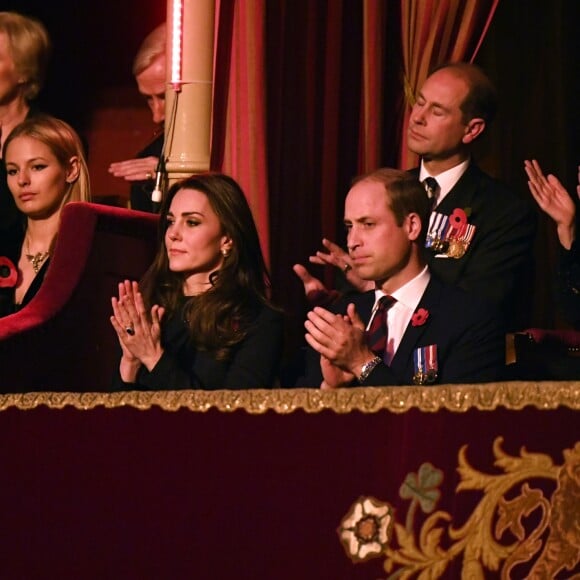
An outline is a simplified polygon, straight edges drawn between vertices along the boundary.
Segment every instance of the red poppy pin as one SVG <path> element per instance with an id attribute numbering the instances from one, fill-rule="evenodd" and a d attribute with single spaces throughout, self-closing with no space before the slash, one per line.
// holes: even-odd
<path id="1" fill-rule="evenodd" d="M 0 288 L 11 288 L 16 286 L 18 279 L 18 271 L 13 262 L 8 258 L 0 255 Z"/>
<path id="2" fill-rule="evenodd" d="M 413 315 L 411 319 L 411 323 L 413 327 L 421 326 L 425 324 L 429 316 L 429 311 L 423 308 L 419 308 Z"/>

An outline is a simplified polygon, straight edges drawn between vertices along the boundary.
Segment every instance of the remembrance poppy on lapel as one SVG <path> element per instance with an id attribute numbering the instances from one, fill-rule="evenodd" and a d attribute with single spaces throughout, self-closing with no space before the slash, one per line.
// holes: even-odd
<path id="1" fill-rule="evenodd" d="M 18 270 L 10 259 L 4 256 L 0 256 L 0 288 L 11 288 L 16 286 L 18 279 Z"/>
<path id="2" fill-rule="evenodd" d="M 429 316 L 429 311 L 423 308 L 419 308 L 413 315 L 411 319 L 411 323 L 413 327 L 421 326 L 425 324 Z"/>

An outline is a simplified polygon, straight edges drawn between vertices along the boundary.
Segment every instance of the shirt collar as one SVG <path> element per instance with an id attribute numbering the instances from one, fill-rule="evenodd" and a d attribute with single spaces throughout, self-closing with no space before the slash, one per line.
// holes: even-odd
<path id="1" fill-rule="evenodd" d="M 439 205 L 444 198 L 451 190 L 459 180 L 469 166 L 470 160 L 469 158 L 457 165 L 435 176 L 429 174 L 424 166 L 423 159 L 421 162 L 419 175 L 419 179 L 422 183 L 426 177 L 431 177 L 435 178 L 439 186 L 439 193 L 437 197 L 437 204 Z"/>
<path id="2" fill-rule="evenodd" d="M 396 305 L 399 304 L 412 311 L 415 311 L 421 299 L 430 280 L 430 273 L 427 265 L 419 274 L 392 293 L 391 296 L 397 300 Z M 375 304 L 385 293 L 381 290 L 375 290 Z"/>

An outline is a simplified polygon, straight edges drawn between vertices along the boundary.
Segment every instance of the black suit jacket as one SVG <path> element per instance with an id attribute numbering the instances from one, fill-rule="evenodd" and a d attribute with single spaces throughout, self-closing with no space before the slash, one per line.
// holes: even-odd
<path id="1" fill-rule="evenodd" d="M 14 300 L 15 296 L 15 287 L 6 287 L 0 286 L 0 318 L 16 312 L 28 304 L 37 293 L 42 284 L 50 263 L 50 257 L 43 262 L 39 271 L 35 276 L 22 299 L 21 304 L 15 304 Z M 6 235 L 5 231 L 0 232 L 0 256 L 9 259 L 16 268 L 18 267 L 25 235 L 25 227 L 22 214 L 18 214 L 17 219 L 14 223 L 10 231 L 10 235 Z"/>
<path id="2" fill-rule="evenodd" d="M 566 250 L 560 245 L 560 259 L 558 277 L 558 304 L 566 322 L 573 326 L 576 330 L 580 330 L 580 240 L 575 240 L 570 250 Z M 580 231 L 580 229 L 577 224 L 577 231 Z"/>
<path id="3" fill-rule="evenodd" d="M 216 359 L 213 353 L 197 349 L 190 341 L 189 329 L 181 316 L 175 316 L 166 320 L 162 327 L 162 343 L 165 350 L 157 365 L 149 372 L 142 366 L 136 383 L 124 383 L 117 372 L 113 380 L 113 389 L 118 390 L 130 390 L 227 389 L 269 388 L 274 386 L 278 373 L 283 341 L 283 317 L 281 313 L 263 305 L 249 328 L 246 337 L 234 350 L 230 359 L 226 361 Z"/>
<path id="4" fill-rule="evenodd" d="M 152 213 L 156 213 L 157 211 L 151 199 L 151 195 L 155 185 L 155 178 L 149 180 L 132 182 L 130 193 L 131 208 L 137 210 Z M 162 132 L 158 137 L 145 148 L 137 154 L 137 158 L 143 158 L 151 156 L 159 158 L 161 155 L 163 147 L 164 135 Z"/>
<path id="5" fill-rule="evenodd" d="M 532 302 L 530 290 L 533 284 L 533 251 L 537 219 L 537 215 L 531 203 L 518 197 L 503 185 L 482 171 L 472 162 L 460 179 L 434 211 L 450 216 L 455 208 L 465 209 L 468 214 L 468 222 L 476 227 L 475 235 L 465 255 L 459 259 L 437 257 L 435 252 L 429 249 L 427 258 L 431 271 L 447 284 L 459 286 L 469 291 L 478 293 L 492 300 L 499 308 L 509 330 L 516 330 L 529 326 Z M 412 173 L 418 176 L 420 170 L 416 169 Z"/>
<path id="6" fill-rule="evenodd" d="M 425 309 L 430 313 L 426 321 L 422 326 L 408 325 L 390 366 L 379 364 L 371 373 L 363 385 L 412 385 L 415 372 L 413 357 L 416 348 L 437 344 L 438 372 L 437 383 L 471 383 L 496 381 L 502 378 L 505 359 L 505 335 L 495 307 L 490 302 L 456 287 L 445 286 L 433 275 L 417 307 Z M 369 322 L 375 298 L 374 290 L 365 293 L 352 295 L 336 305 L 336 312 L 345 313 L 348 303 L 354 303 L 358 313 L 365 324 Z M 309 347 L 306 376 L 299 380 L 300 386 L 318 387 L 322 380 L 319 354 Z"/>

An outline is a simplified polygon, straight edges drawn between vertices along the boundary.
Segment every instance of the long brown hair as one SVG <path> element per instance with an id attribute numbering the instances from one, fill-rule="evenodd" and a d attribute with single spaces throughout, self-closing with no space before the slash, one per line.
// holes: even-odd
<path id="1" fill-rule="evenodd" d="M 239 185 L 229 176 L 218 173 L 206 173 L 194 175 L 173 185 L 168 192 L 161 206 L 158 250 L 154 261 L 141 282 L 141 289 L 147 307 L 157 303 L 166 309 L 166 316 L 182 315 L 189 325 L 191 339 L 198 348 L 215 352 L 216 358 L 221 359 L 227 358 L 233 347 L 245 337 L 249 325 L 262 305 L 269 305 L 270 278 L 261 249 L 255 222 L 245 196 Z M 176 194 L 183 189 L 192 189 L 204 193 L 220 222 L 223 234 L 232 240 L 231 251 L 219 270 L 210 275 L 211 287 L 205 293 L 187 298 L 182 313 L 184 275 L 170 271 L 165 242 L 165 234 L 168 224 L 167 217 L 171 203 Z"/>

